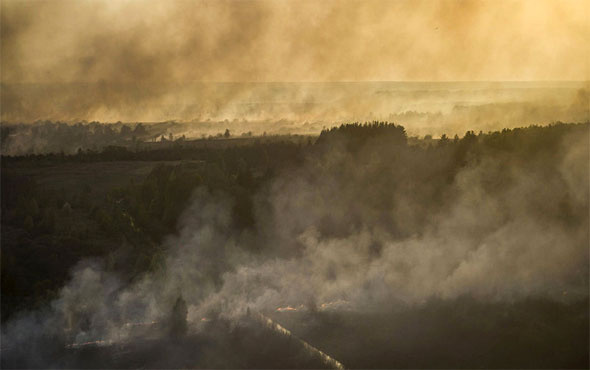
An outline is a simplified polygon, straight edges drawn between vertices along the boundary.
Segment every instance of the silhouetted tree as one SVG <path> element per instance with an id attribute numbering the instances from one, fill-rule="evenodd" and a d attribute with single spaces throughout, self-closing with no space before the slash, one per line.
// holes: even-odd
<path id="1" fill-rule="evenodd" d="M 185 335 L 187 331 L 187 312 L 188 314 L 186 303 L 182 297 L 183 296 L 179 296 L 176 301 L 173 307 L 170 319 L 170 333 L 172 337 L 177 338 L 181 337 Z"/>

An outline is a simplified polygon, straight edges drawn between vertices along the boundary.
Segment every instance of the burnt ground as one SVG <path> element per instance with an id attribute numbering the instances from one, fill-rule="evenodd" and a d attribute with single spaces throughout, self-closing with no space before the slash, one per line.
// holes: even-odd
<path id="1" fill-rule="evenodd" d="M 237 324 L 221 320 L 217 320 L 207 323 L 197 332 L 180 337 L 169 336 L 163 328 L 153 327 L 152 332 L 123 343 L 108 345 L 85 345 L 74 348 L 63 346 L 47 345 L 40 351 L 31 351 L 32 348 L 5 349 L 2 353 L 1 368 L 68 368 L 83 369 L 146 368 L 150 369 L 173 368 L 271 368 L 275 369 L 288 368 L 325 368 L 326 366 L 317 355 L 307 350 L 294 338 L 276 332 L 254 319 L 242 320 Z"/>

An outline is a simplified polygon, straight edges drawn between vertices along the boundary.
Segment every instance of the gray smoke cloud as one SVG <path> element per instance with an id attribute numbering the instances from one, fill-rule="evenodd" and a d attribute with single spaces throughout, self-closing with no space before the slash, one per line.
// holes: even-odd
<path id="1" fill-rule="evenodd" d="M 361 82 L 348 83 L 195 84 L 190 87 L 178 85 L 165 101 L 154 105 L 149 101 L 134 101 L 117 97 L 118 91 L 109 89 L 105 94 L 113 101 L 100 108 L 96 108 L 95 84 L 76 87 L 75 101 L 68 101 L 68 89 L 50 88 L 42 94 L 23 86 L 2 88 L 2 99 L 21 102 L 18 109 L 8 102 L 2 112 L 3 124 L 2 153 L 12 155 L 53 152 L 75 153 L 78 149 L 97 149 L 109 145 L 133 146 L 132 136 L 141 141 L 150 141 L 162 135 L 192 139 L 218 135 L 229 129 L 233 136 L 273 134 L 317 134 L 324 128 L 343 122 L 385 120 L 403 125 L 411 136 L 463 135 L 467 130 L 487 132 L 500 129 L 555 122 L 587 122 L 590 118 L 587 82 L 550 82 L 442 83 Z M 125 135 L 121 133 L 122 123 L 102 125 L 86 122 L 95 119 L 114 122 L 124 121 L 131 130 Z M 160 120 L 164 122 L 143 124 L 145 131 L 141 134 L 133 131 L 138 121 L 155 122 Z M 45 125 L 46 120 L 67 122 Z M 151 90 L 149 83 L 139 90 Z"/>
<path id="2" fill-rule="evenodd" d="M 587 25 L 584 15 L 588 8 L 584 2 L 569 0 L 557 3 L 543 0 L 534 3 L 503 1 L 494 2 L 445 0 L 404 2 L 398 1 L 271 1 L 267 0 L 235 1 L 102 1 L 85 2 L 65 0 L 47 2 L 7 0 L 2 3 L 2 81 L 19 83 L 64 82 L 167 82 L 204 81 L 395 81 L 586 80 L 589 74 L 583 58 L 587 55 Z"/>
<path id="3" fill-rule="evenodd" d="M 285 1 L 263 0 L 239 1 L 168 1 L 156 0 L 134 1 L 34 1 L 6 0 L 1 3 L 1 85 L 2 120 L 31 122 L 36 120 L 161 121 L 172 120 L 254 118 L 310 120 L 367 120 L 369 112 L 402 113 L 406 110 L 424 112 L 423 106 L 398 109 L 400 104 L 407 106 L 414 104 L 403 93 L 358 99 L 365 94 L 353 84 L 319 94 L 314 82 L 410 81 L 588 81 L 588 23 L 585 18 L 589 6 L 583 1 L 478 1 L 474 0 L 398 1 Z M 290 90 L 270 82 L 311 83 Z"/>
<path id="4" fill-rule="evenodd" d="M 188 319 L 196 331 L 202 321 L 217 317 L 238 319 L 248 311 L 270 312 L 280 309 L 321 310 L 351 310 L 359 312 L 380 312 L 419 306 L 433 298 L 449 300 L 468 295 L 484 302 L 512 302 L 535 296 L 565 302 L 588 297 L 588 256 L 589 151 L 587 126 L 578 134 L 564 137 L 555 153 L 541 157 L 525 167 L 516 157 L 501 157 L 471 162 L 456 174 L 448 192 L 436 195 L 443 199 L 437 204 L 424 203 L 436 191 L 426 178 L 422 184 L 405 182 L 403 172 L 420 164 L 410 155 L 386 157 L 393 162 L 386 166 L 375 154 L 375 148 L 386 154 L 391 149 L 376 140 L 355 154 L 337 146 L 317 159 L 310 158 L 301 168 L 283 174 L 258 195 L 257 217 L 260 237 L 236 230 L 231 224 L 231 200 L 199 188 L 179 222 L 177 234 L 169 236 L 164 242 L 167 255 L 164 270 L 146 275 L 129 285 L 122 285 L 116 277 L 104 271 L 99 262 L 83 262 L 73 271 L 72 278 L 48 311 L 25 315 L 8 323 L 2 335 L 3 349 L 35 342 L 30 337 L 64 337 L 64 329 L 70 342 L 79 343 L 100 340 L 110 343 L 133 338 L 133 325 L 166 321 L 176 298 L 182 294 L 188 305 Z M 392 199 L 383 199 L 381 191 L 390 185 L 396 188 Z M 388 171 L 401 171 L 400 176 L 384 173 Z M 565 206 L 570 217 L 560 216 Z M 375 202 L 386 204 L 384 211 Z"/>

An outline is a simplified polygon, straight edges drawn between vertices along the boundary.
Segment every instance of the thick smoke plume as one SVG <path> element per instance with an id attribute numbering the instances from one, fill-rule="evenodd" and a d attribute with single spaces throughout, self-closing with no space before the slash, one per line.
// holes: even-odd
<path id="1" fill-rule="evenodd" d="M 130 0 L 118 1 L 34 1 L 6 0 L 1 3 L 1 96 L 3 120 L 28 122 L 37 120 L 162 121 L 173 119 L 251 119 L 344 120 L 388 119 L 382 116 L 367 117 L 368 112 L 396 114 L 408 111 L 425 112 L 422 106 L 414 107 L 411 99 L 403 98 L 363 97 L 366 93 L 353 84 L 318 93 L 315 82 L 404 81 L 588 81 L 588 6 L 585 1 L 478 1 L 474 0 L 400 1 L 282 1 L 264 0 L 242 1 L 209 0 L 199 1 Z M 285 89 L 279 84 L 259 85 L 270 82 L 313 82 L 293 89 Z M 544 121 L 569 119 L 544 117 Z"/>
<path id="2" fill-rule="evenodd" d="M 2 153 L 9 155 L 55 152 L 75 153 L 79 149 L 99 150 L 110 145 L 126 146 L 134 150 L 141 149 L 137 142 L 160 141 L 162 134 L 166 138 L 198 139 L 218 135 L 229 129 L 233 137 L 294 134 L 315 135 L 325 128 L 344 121 L 388 120 L 403 125 L 411 136 L 463 135 L 467 130 L 488 132 L 501 128 L 519 127 L 534 124 L 556 122 L 586 122 L 590 117 L 588 84 L 583 82 L 521 83 L 443 83 L 361 82 L 345 83 L 198 84 L 190 87 L 179 85 L 166 101 L 153 107 L 150 102 L 128 101 L 116 98 L 117 91 L 108 91 L 107 95 L 115 100 L 103 108 L 95 108 L 94 85 L 82 86 L 76 90 L 75 101 L 68 101 L 68 88 L 51 87 L 50 94 L 34 93 L 35 88 L 23 86 L 6 88 L 1 91 L 7 101 L 20 101 L 18 109 L 7 103 L 3 112 Z M 80 120 L 81 118 L 126 121 L 109 124 Z M 148 121 L 163 120 L 163 122 L 137 124 L 136 120 Z M 238 92 L 228 99 L 228 93 Z M 192 101 L 185 96 L 191 96 L 197 100 Z M 180 120 L 170 121 L 171 116 Z"/>
<path id="3" fill-rule="evenodd" d="M 480 160 L 470 159 L 443 192 L 419 152 L 400 143 L 398 147 L 376 137 L 353 150 L 347 140 L 330 142 L 330 149 L 322 153 L 322 140 L 314 147 L 318 151 L 301 168 L 284 173 L 257 196 L 257 236 L 231 226 L 231 200 L 199 188 L 178 224 L 178 233 L 167 238 L 164 243 L 167 253 L 165 268 L 127 285 L 102 269 L 99 262 L 82 262 L 50 309 L 11 321 L 3 332 L 3 348 L 13 348 L 57 337 L 63 342 L 124 341 L 132 335 L 129 325 L 165 321 L 177 297 L 182 295 L 188 304 L 188 319 L 195 331 L 201 322 L 219 317 L 235 320 L 250 312 L 271 312 L 278 309 L 349 310 L 360 312 L 382 312 L 420 306 L 432 299 L 450 300 L 467 295 L 483 302 L 510 302 L 536 297 L 565 302 L 588 298 L 588 188 L 588 125 L 584 125 L 577 134 L 565 135 L 554 152 L 532 158 L 489 153 Z M 439 165 L 453 159 L 441 157 Z"/>
<path id="4" fill-rule="evenodd" d="M 278 81 L 430 81 L 585 80 L 589 77 L 586 64 L 588 25 L 584 17 L 589 5 L 580 1 L 495 2 L 475 1 L 321 1 L 163 1 L 101 1 L 85 2 L 66 0 L 48 2 L 2 1 L 2 83 L 74 82 L 152 82 L 157 83 L 195 81 L 261 82 Z M 138 88 L 130 98 L 146 93 Z"/>

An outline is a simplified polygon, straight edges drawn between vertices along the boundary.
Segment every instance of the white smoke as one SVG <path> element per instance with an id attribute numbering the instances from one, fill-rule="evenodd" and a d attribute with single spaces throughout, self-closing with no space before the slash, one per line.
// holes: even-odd
<path id="1" fill-rule="evenodd" d="M 103 340 L 110 341 L 126 340 L 133 333 L 125 323 L 165 322 L 176 297 L 182 294 L 188 305 L 188 321 L 195 322 L 218 315 L 225 318 L 238 318 L 249 309 L 260 312 L 271 312 L 280 307 L 327 307 L 333 302 L 345 302 L 345 308 L 360 311 L 389 310 L 422 304 L 432 298 L 451 299 L 466 295 L 487 301 L 513 301 L 533 296 L 559 300 L 568 300 L 588 296 L 588 222 L 577 222 L 572 226 L 554 222 L 549 218 L 565 195 L 573 208 L 588 212 L 588 143 L 584 137 L 565 137 L 558 155 L 558 168 L 517 167 L 510 161 L 472 161 L 456 175 L 448 193 L 440 195 L 451 199 L 443 207 L 427 212 L 427 222 L 417 220 L 414 210 L 421 205 L 401 186 L 390 213 L 401 231 L 396 235 L 382 226 L 371 205 L 362 203 L 362 194 L 373 192 L 373 184 L 364 183 L 365 175 L 383 169 L 362 153 L 356 157 L 335 150 L 317 162 L 312 160 L 302 168 L 278 178 L 260 197 L 271 203 L 269 208 L 260 207 L 258 214 L 264 238 L 252 239 L 238 233 L 231 225 L 231 201 L 220 195 L 214 195 L 202 188 L 197 190 L 190 205 L 179 221 L 177 234 L 169 236 L 164 242 L 167 252 L 166 269 L 146 276 L 127 286 L 121 286 L 117 278 L 103 271 L 99 264 L 81 263 L 48 313 L 35 320 L 33 315 L 10 323 L 3 334 L 3 347 L 17 346 L 27 338 L 45 332 L 72 331 L 70 338 L 75 343 Z M 363 222 L 357 227 L 334 234 L 323 234 L 319 225 L 327 219 L 336 222 L 358 216 Z M 317 168 L 335 164 L 343 171 L 356 171 L 356 176 L 343 181 L 337 176 L 316 176 Z M 509 183 L 502 192 L 494 192 L 489 183 L 501 172 L 508 174 Z M 247 243 L 259 243 L 264 253 L 248 252 Z"/>

